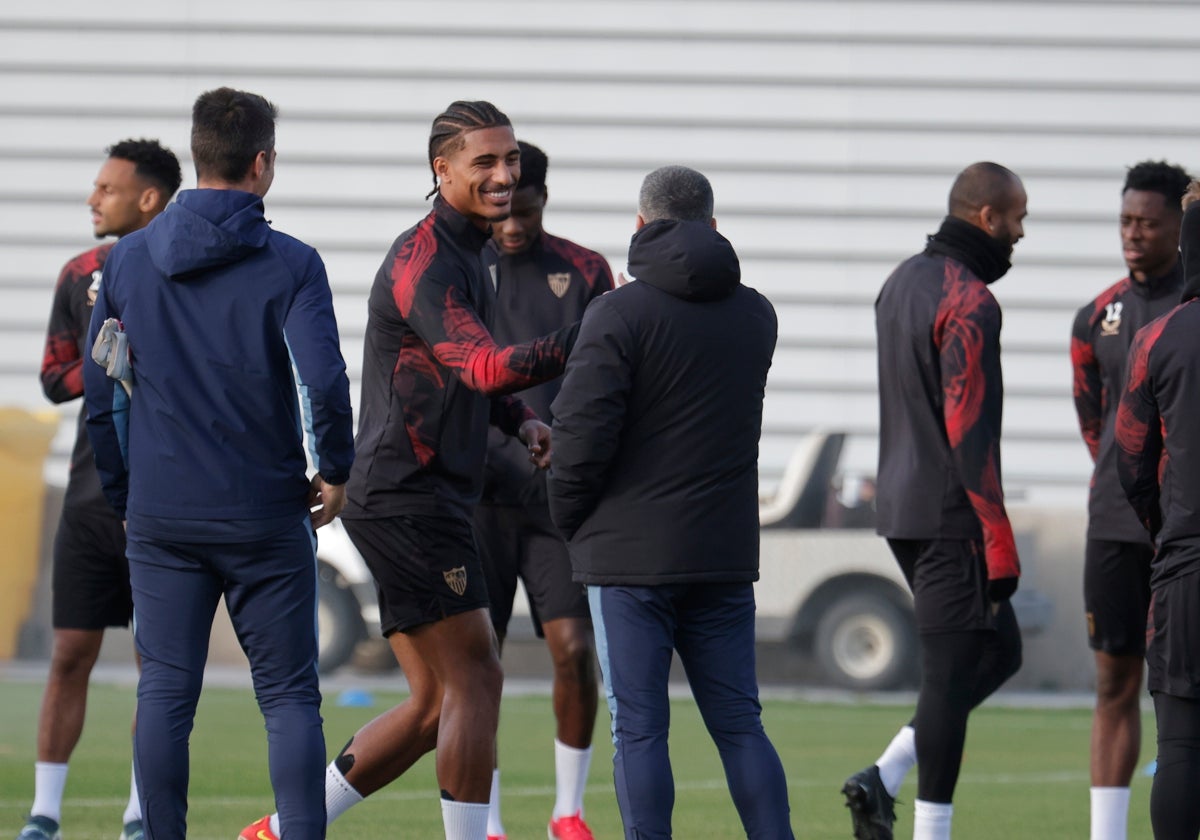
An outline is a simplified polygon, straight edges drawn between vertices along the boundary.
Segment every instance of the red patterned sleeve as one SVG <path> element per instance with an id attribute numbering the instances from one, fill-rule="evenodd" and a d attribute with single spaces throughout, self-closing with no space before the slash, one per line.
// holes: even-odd
<path id="1" fill-rule="evenodd" d="M 431 226 L 422 226 L 402 247 L 392 268 L 393 296 L 400 314 L 431 350 L 439 363 L 448 368 L 468 387 L 489 396 L 499 396 L 520 391 L 560 375 L 578 331 L 577 324 L 526 343 L 504 347 L 497 344 L 454 278 L 440 277 L 434 258 L 436 247 Z"/>
<path id="2" fill-rule="evenodd" d="M 947 260 L 944 294 L 935 323 L 935 341 L 940 355 L 944 417 L 951 452 L 961 480 L 981 524 L 989 579 L 995 580 L 1019 577 L 1020 567 L 1012 528 L 1005 509 L 1001 475 L 1000 445 L 1003 393 L 999 338 L 1001 323 L 999 306 L 984 284 L 968 276 L 959 264 Z"/>
<path id="3" fill-rule="evenodd" d="M 1093 307 L 1082 308 L 1077 314 L 1072 329 L 1070 352 L 1073 374 L 1073 398 L 1082 437 L 1094 463 L 1098 455 L 1103 413 L 1103 386 L 1091 336 Z"/>
<path id="4" fill-rule="evenodd" d="M 74 295 L 82 291 L 86 294 L 86 286 L 81 290 L 77 285 L 84 280 L 79 275 L 80 266 L 78 258 L 64 266 L 56 285 L 47 331 L 40 374 L 43 391 L 47 398 L 54 403 L 67 402 L 83 395 L 82 358 L 80 352 L 80 341 L 89 324 L 78 324 L 73 303 Z M 90 284 L 90 273 L 85 280 Z"/>
<path id="5" fill-rule="evenodd" d="M 1159 469 L 1164 450 L 1162 424 L 1156 399 L 1151 388 L 1150 355 L 1169 319 L 1163 316 L 1137 332 L 1130 351 L 1126 383 L 1118 408 L 1115 426 L 1115 437 L 1118 450 L 1118 476 L 1123 489 L 1138 517 L 1153 539 L 1161 528 L 1162 520 L 1160 501 Z"/>

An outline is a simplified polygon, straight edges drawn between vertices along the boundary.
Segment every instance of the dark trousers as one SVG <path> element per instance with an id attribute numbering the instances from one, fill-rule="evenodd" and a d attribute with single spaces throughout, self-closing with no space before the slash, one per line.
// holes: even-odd
<path id="1" fill-rule="evenodd" d="M 723 583 L 650 586 L 588 586 L 588 596 L 612 722 L 615 786 L 627 840 L 670 839 L 674 789 L 667 744 L 670 713 L 667 686 L 673 651 L 678 652 L 703 720 L 718 749 L 732 797 L 748 837 L 754 840 L 792 840 L 786 778 L 778 756 L 762 727 L 754 654 L 754 595 L 751 583 Z"/>
<path id="2" fill-rule="evenodd" d="M 913 723 L 918 764 L 918 799 L 935 803 L 950 803 L 958 780 L 970 711 L 984 701 L 1021 667 L 1023 642 L 1010 601 L 994 604 L 988 600 L 987 568 L 982 542 L 963 539 L 887 540 L 912 590 L 922 658 L 921 684 Z"/>
<path id="3" fill-rule="evenodd" d="M 148 840 L 181 840 L 185 837 L 189 772 L 189 738 L 201 689 L 213 617 L 223 594 L 238 639 L 250 662 L 256 697 L 267 725 L 270 775 L 283 832 L 291 840 L 321 839 L 325 833 L 324 784 L 325 752 L 317 671 L 315 539 L 307 519 L 272 539 L 243 544 L 185 543 L 141 537 L 131 530 L 127 549 L 134 603 L 135 644 L 142 658 L 134 748 L 135 770 Z"/>
<path id="4" fill-rule="evenodd" d="M 1200 700 L 1155 692 L 1154 697 L 1158 735 L 1157 767 L 1152 787 L 1150 809 L 1155 840 L 1195 840 L 1200 834 L 1200 799 L 1194 794 L 1200 778 Z"/>

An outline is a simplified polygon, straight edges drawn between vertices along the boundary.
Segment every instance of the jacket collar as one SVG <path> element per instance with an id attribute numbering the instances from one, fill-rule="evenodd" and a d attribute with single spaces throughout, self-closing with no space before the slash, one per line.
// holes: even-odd
<path id="1" fill-rule="evenodd" d="M 473 252 L 480 252 L 491 237 L 491 226 L 486 230 L 481 230 L 467 217 L 455 209 L 438 194 L 434 199 L 433 211 L 438 221 L 447 228 L 452 238 L 462 247 Z"/>

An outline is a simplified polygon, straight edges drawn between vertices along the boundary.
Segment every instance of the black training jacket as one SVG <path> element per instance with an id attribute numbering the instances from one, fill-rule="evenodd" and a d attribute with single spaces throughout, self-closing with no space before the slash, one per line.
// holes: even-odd
<path id="1" fill-rule="evenodd" d="M 1184 216 L 1181 237 L 1182 259 L 1185 278 L 1181 304 L 1139 331 L 1130 349 L 1127 382 L 1119 405 L 1115 429 L 1119 480 L 1137 515 L 1156 542 L 1157 551 L 1152 566 L 1152 586 L 1158 586 L 1174 578 L 1200 570 L 1200 446 L 1200 293 L 1200 203 L 1191 205 Z"/>
<path id="2" fill-rule="evenodd" d="M 497 282 L 492 334 L 500 344 L 511 344 L 528 341 L 579 321 L 590 302 L 613 288 L 612 272 L 603 256 L 568 240 L 543 232 L 528 250 L 515 255 L 497 254 L 491 249 L 484 253 L 498 261 Z M 489 444 L 482 501 L 504 504 L 545 504 L 545 473 L 535 469 L 529 461 L 526 449 L 520 442 L 492 427 L 489 431 Z M 551 423 L 550 405 L 557 394 L 561 381 L 560 377 L 522 391 L 516 395 L 546 423 Z"/>
<path id="3" fill-rule="evenodd" d="M 1019 577 L 1019 563 L 1013 534 L 1004 503 L 1000 461 L 1000 440 L 1003 391 L 1000 357 L 1001 310 L 983 279 L 967 265 L 971 249 L 987 235 L 956 219 L 948 218 L 925 251 L 903 262 L 888 278 L 876 302 L 880 403 L 880 444 L 877 501 L 877 532 L 885 537 L 901 539 L 983 539 L 989 580 Z M 968 245 L 959 259 L 937 250 L 940 238 L 949 234 Z"/>
<path id="4" fill-rule="evenodd" d="M 548 488 L 551 516 L 569 542 L 575 581 L 599 585 L 646 585 L 691 582 L 752 581 L 758 579 L 758 451 L 765 384 L 777 337 L 777 319 L 768 300 L 740 283 L 740 265 L 731 244 L 705 223 L 660 220 L 644 227 L 632 238 L 628 268 L 638 280 L 601 297 L 589 305 L 559 393 L 552 406 L 554 445 Z"/>
<path id="5" fill-rule="evenodd" d="M 1164 276 L 1139 283 L 1127 277 L 1114 284 L 1078 311 L 1072 329 L 1070 354 L 1074 373 L 1073 388 L 1075 406 L 1082 435 L 1094 463 L 1094 470 L 1089 490 L 1088 538 L 1144 544 L 1148 536 L 1130 506 L 1117 477 L 1114 426 L 1121 393 L 1126 380 L 1126 364 L 1130 346 L 1137 331 L 1178 304 L 1183 283 L 1182 265 L 1178 261 Z"/>
<path id="6" fill-rule="evenodd" d="M 493 279 L 480 254 L 490 237 L 438 196 L 428 217 L 396 239 L 384 260 L 369 294 L 355 463 L 348 484 L 344 518 L 377 518 L 412 512 L 453 512 L 470 517 L 479 498 L 489 422 L 514 435 L 523 421 L 536 416 L 521 401 L 508 395 L 560 374 L 578 328 L 576 324 L 536 340 L 513 346 L 498 346 L 488 330 L 494 299 Z"/>

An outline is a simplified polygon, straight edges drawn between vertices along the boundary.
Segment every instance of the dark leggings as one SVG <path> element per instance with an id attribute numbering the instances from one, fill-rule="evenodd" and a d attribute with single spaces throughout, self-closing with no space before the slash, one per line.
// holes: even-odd
<path id="1" fill-rule="evenodd" d="M 999 605 L 994 630 L 930 633 L 921 635 L 922 677 L 916 712 L 913 722 L 918 760 L 918 799 L 934 803 L 951 803 L 959 774 L 969 713 L 1013 675 L 1021 665 L 1021 638 L 1011 604 L 1005 600 Z"/>
<path id="2" fill-rule="evenodd" d="M 1200 700 L 1172 696 L 1159 692 L 1154 695 L 1158 734 L 1157 768 L 1152 787 L 1150 809 L 1154 837 L 1158 840 L 1196 840 L 1200 833 L 1200 797 L 1195 796 L 1197 785 L 1200 781 Z"/>

